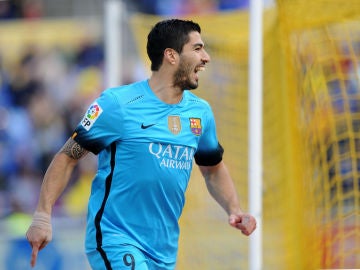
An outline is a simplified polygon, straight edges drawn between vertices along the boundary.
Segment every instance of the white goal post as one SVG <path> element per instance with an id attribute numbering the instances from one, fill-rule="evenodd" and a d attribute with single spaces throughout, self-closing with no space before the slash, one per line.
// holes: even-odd
<path id="1" fill-rule="evenodd" d="M 104 11 L 105 13 L 104 17 L 105 47 L 105 88 L 117 86 L 121 84 L 121 77 L 122 69 L 121 71 L 122 55 L 122 44 L 121 40 L 122 32 L 122 17 L 124 13 L 122 0 L 106 0 L 104 7 Z"/>
<path id="2" fill-rule="evenodd" d="M 263 0 L 250 0 L 250 14 L 249 31 L 250 35 L 249 42 L 249 103 L 248 134 L 249 146 L 248 150 L 249 162 L 248 169 L 249 193 L 249 212 L 254 215 L 257 221 L 257 228 L 250 237 L 249 244 L 249 270 L 262 270 L 262 180 L 262 139 L 263 91 L 263 45 L 263 32 L 262 28 L 263 18 Z"/>

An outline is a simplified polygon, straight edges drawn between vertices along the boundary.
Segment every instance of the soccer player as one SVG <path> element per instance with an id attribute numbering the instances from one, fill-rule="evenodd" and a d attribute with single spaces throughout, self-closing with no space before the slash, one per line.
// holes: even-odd
<path id="1" fill-rule="evenodd" d="M 52 207 L 66 186 L 74 167 L 80 159 L 90 151 L 98 156 L 98 171 L 93 181 L 88 210 L 85 249 L 92 269 L 104 269 L 169 270 L 175 268 L 177 254 L 179 230 L 178 221 L 184 205 L 186 191 L 194 159 L 206 181 L 208 190 L 214 199 L 221 205 L 228 215 L 229 224 L 246 235 L 250 235 L 256 227 L 255 218 L 241 209 L 232 179 L 222 159 L 223 149 L 218 141 L 213 113 L 208 103 L 190 92 L 198 87 L 199 74 L 210 60 L 201 37 L 201 30 L 198 24 L 190 20 L 169 19 L 157 23 L 148 34 L 147 50 L 151 63 L 152 74 L 149 79 L 106 90 L 90 106 L 84 117 L 76 128 L 72 136 L 55 156 L 44 177 L 38 204 L 26 236 L 32 247 L 31 266 L 35 265 L 38 251 L 45 247 L 52 237 L 51 215 Z"/>

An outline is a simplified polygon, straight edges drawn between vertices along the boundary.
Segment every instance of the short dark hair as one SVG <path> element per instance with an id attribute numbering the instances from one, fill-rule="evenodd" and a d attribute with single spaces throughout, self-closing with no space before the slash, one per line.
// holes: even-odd
<path id="1" fill-rule="evenodd" d="M 163 53 L 166 48 L 171 48 L 181 54 L 183 47 L 189 40 L 189 33 L 195 31 L 201 33 L 201 28 L 198 24 L 190 20 L 168 19 L 159 22 L 153 27 L 148 35 L 147 46 L 147 53 L 151 62 L 151 70 L 155 71 L 159 70 L 163 60 Z"/>

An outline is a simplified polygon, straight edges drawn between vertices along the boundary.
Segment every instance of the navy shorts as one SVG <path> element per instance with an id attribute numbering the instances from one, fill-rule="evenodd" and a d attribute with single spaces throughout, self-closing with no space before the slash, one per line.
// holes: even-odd
<path id="1" fill-rule="evenodd" d="M 153 260 L 154 259 L 150 258 L 139 249 L 132 245 L 117 245 L 115 246 L 103 246 L 101 251 L 96 250 L 87 253 L 87 257 L 91 267 L 94 270 L 158 270 L 175 270 L 175 263 L 165 263 Z"/>

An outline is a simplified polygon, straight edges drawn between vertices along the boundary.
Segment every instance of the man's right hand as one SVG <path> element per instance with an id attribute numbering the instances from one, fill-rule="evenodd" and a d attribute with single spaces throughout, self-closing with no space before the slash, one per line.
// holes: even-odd
<path id="1" fill-rule="evenodd" d="M 29 242 L 32 248 L 31 260 L 30 263 L 33 268 L 36 263 L 38 252 L 48 244 L 52 239 L 52 234 L 51 217 L 49 214 L 42 212 L 35 212 L 33 216 L 33 220 L 26 234 L 27 239 Z"/>

